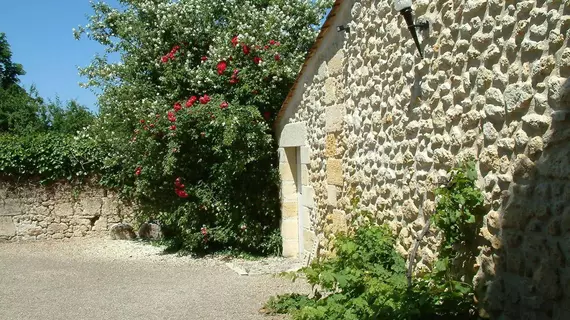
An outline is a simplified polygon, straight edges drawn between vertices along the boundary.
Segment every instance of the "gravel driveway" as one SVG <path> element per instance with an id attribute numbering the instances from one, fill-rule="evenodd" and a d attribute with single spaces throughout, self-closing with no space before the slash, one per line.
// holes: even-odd
<path id="1" fill-rule="evenodd" d="M 32 243 L 0 243 L 0 319 L 161 319 L 232 319 L 282 319 L 257 313 L 269 296 L 280 293 L 308 291 L 307 285 L 299 282 L 294 283 L 271 275 L 257 275 L 241 276 L 226 266 L 225 262 L 218 258 L 195 259 L 161 254 L 161 248 L 136 242 L 89 239 L 71 241 Z M 285 260 L 269 259 L 247 264 L 249 268 L 253 266 L 258 271 L 264 268 L 278 268 Z"/>

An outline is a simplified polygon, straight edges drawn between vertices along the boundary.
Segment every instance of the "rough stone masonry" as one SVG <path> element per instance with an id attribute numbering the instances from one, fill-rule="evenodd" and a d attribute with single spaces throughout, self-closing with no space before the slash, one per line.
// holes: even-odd
<path id="1" fill-rule="evenodd" d="M 47 186 L 42 186 L 34 182 L 18 183 L 2 181 L 0 185 L 0 241 L 36 240 L 47 239 L 60 239 L 76 237 L 108 235 L 109 226 L 115 223 L 128 222 L 132 220 L 132 208 L 120 201 L 115 193 L 91 185 L 73 186 L 67 183 L 57 183 Z"/>
<path id="2" fill-rule="evenodd" d="M 430 31 L 420 33 L 426 59 L 420 59 L 403 18 L 392 8 L 392 1 L 343 1 L 331 25 L 348 25 L 350 32 L 328 31 L 300 79 L 299 86 L 277 125 L 280 141 L 289 141 L 288 125 L 304 128 L 305 141 L 294 144 L 305 149 L 308 188 L 314 196 L 308 209 L 312 230 L 325 239 L 321 246 L 326 249 L 334 232 L 345 229 L 352 212 L 349 204 L 353 196 L 359 196 L 359 208 L 376 213 L 379 222 L 389 224 L 398 236 L 398 250 L 407 257 L 415 239 L 435 205 L 434 190 L 456 161 L 472 156 L 477 160 L 480 187 L 484 192 L 487 213 L 481 235 L 483 239 L 477 263 L 475 286 L 491 317 L 498 319 L 570 319 L 570 79 L 570 0 L 416 0 L 413 6 L 415 18 L 430 21 Z M 437 235 L 433 233 L 423 241 L 417 256 L 419 268 L 429 268 L 437 250 Z M 290 144 L 281 144 L 284 153 Z"/>

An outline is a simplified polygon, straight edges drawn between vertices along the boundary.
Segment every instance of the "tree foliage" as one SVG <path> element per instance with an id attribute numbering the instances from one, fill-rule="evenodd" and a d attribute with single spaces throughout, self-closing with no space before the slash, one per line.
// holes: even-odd
<path id="1" fill-rule="evenodd" d="M 27 90 L 20 85 L 18 77 L 25 74 L 23 66 L 12 61 L 12 53 L 5 34 L 0 32 L 0 133 L 6 133 L 20 135 L 29 135 L 48 131 L 62 133 L 73 134 L 91 124 L 94 119 L 94 115 L 75 101 L 68 101 L 66 107 L 59 99 L 47 103 L 42 99 L 33 85 Z"/>
<path id="2" fill-rule="evenodd" d="M 43 99 L 38 94 L 34 86 L 31 87 L 29 92 L 17 84 L 12 84 L 5 88 L 0 88 L 0 133 L 10 133 L 20 135 L 24 135 L 44 131 L 47 125 L 42 120 L 40 115 L 43 108 Z"/>
<path id="3" fill-rule="evenodd" d="M 11 86 L 18 83 L 19 81 L 18 77 L 25 74 L 25 72 L 22 65 L 12 61 L 12 53 L 5 33 L 0 32 L 0 85 L 4 90 Z"/>
<path id="4" fill-rule="evenodd" d="M 95 120 L 95 115 L 92 113 L 85 107 L 81 105 L 75 100 L 70 100 L 64 105 L 62 101 L 57 97 L 54 102 L 49 102 L 42 110 L 41 116 L 46 126 L 48 131 L 63 133 L 74 135 L 90 126 Z"/>

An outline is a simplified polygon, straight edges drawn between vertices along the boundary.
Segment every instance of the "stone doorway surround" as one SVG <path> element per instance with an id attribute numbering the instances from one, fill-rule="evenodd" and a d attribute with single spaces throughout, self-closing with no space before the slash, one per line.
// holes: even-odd
<path id="1" fill-rule="evenodd" d="M 311 213 L 315 205 L 314 200 L 314 189 L 309 184 L 308 170 L 309 162 L 309 150 L 306 146 L 307 132 L 305 122 L 287 124 L 283 129 L 279 138 L 279 167 L 281 179 L 281 209 L 282 213 L 281 224 L 281 233 L 283 240 L 283 257 L 307 259 L 312 256 L 315 237 L 314 229 L 311 223 Z"/>

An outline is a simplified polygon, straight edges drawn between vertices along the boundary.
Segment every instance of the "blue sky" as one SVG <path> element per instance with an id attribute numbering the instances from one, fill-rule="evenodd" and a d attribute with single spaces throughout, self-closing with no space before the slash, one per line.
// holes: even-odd
<path id="1" fill-rule="evenodd" d="M 35 84 L 41 96 L 47 99 L 53 99 L 58 95 L 63 100 L 75 99 L 92 110 L 96 110 L 96 97 L 90 90 L 79 87 L 78 83 L 82 80 L 77 71 L 77 66 L 87 66 L 96 52 L 103 52 L 103 47 L 85 38 L 79 41 L 74 40 L 72 29 L 87 22 L 86 15 L 92 12 L 88 0 L 5 0 L 0 11 L 0 32 L 5 32 L 13 53 L 12 60 L 23 65 L 27 74 L 20 79 L 25 88 Z M 105 2 L 115 5 L 118 1 L 110 0 Z"/>

